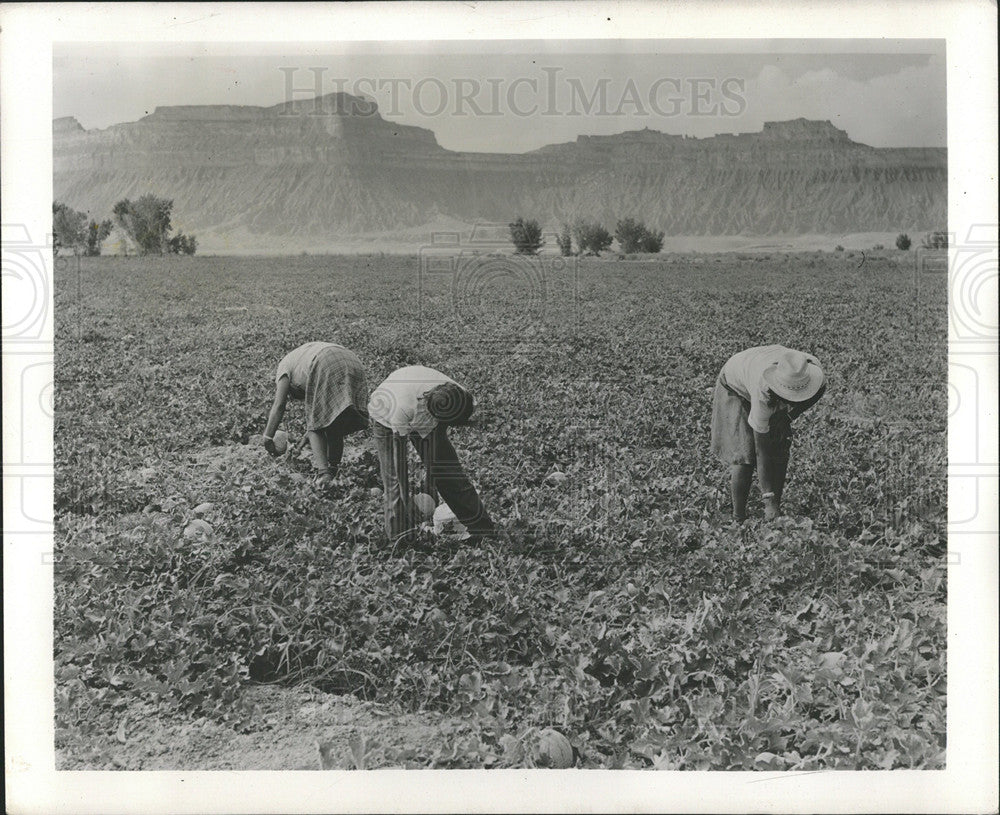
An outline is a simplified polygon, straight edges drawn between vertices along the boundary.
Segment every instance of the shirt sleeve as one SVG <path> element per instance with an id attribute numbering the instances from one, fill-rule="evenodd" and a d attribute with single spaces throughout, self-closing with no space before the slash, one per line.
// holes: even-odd
<path id="1" fill-rule="evenodd" d="M 286 359 L 282 359 L 278 364 L 275 377 L 275 384 L 277 384 L 283 376 L 287 376 L 291 383 L 291 377 L 286 363 Z"/>
<path id="2" fill-rule="evenodd" d="M 427 407 L 426 396 L 426 392 L 417 397 L 412 413 L 408 417 L 409 432 L 416 433 L 422 438 L 427 438 L 434 430 L 438 424 L 438 420 L 431 415 Z"/>
<path id="3" fill-rule="evenodd" d="M 403 406 L 401 405 L 396 408 L 392 418 L 392 428 L 398 435 L 405 436 L 409 435 L 412 429 L 413 415 Z"/>
<path id="4" fill-rule="evenodd" d="M 770 431 L 770 420 L 775 410 L 767 405 L 767 393 L 758 390 L 753 396 L 751 400 L 751 407 L 748 417 L 748 423 L 751 428 L 758 433 L 765 434 Z"/>

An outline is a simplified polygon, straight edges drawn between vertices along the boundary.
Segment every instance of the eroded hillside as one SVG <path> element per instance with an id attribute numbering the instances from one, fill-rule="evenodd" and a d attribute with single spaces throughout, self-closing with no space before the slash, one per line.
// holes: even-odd
<path id="1" fill-rule="evenodd" d="M 418 240 L 421 227 L 448 219 L 469 223 L 480 220 L 505 222 L 518 214 L 537 218 L 551 229 L 581 216 L 601 219 L 613 228 L 615 219 L 634 215 L 672 235 L 779 235 L 936 229 L 946 224 L 946 152 L 942 149 L 880 149 L 858 144 L 828 122 L 800 120 L 767 123 L 761 132 L 695 139 L 648 130 L 587 137 L 524 154 L 460 153 L 439 147 L 432 131 L 384 121 L 373 102 L 342 93 L 270 107 L 194 106 L 160 108 L 138 121 L 87 132 L 71 117 L 53 122 L 55 198 L 104 218 L 117 200 L 150 192 L 174 199 L 174 226 L 208 236 L 238 235 L 265 245 L 281 235 L 303 249 L 333 244 L 356 235 L 408 231 Z"/>

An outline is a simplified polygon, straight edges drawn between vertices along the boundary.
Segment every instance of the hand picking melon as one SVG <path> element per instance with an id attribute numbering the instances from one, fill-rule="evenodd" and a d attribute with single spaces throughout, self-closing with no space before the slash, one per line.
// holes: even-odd
<path id="1" fill-rule="evenodd" d="M 280 430 L 277 430 L 274 435 L 273 441 L 276 451 L 280 454 L 285 453 L 288 447 L 288 436 L 286 431 Z"/>

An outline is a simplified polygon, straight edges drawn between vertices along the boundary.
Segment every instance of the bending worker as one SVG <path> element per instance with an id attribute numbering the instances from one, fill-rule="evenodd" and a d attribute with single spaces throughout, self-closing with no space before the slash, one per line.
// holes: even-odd
<path id="1" fill-rule="evenodd" d="M 779 515 L 789 459 L 792 436 L 791 421 L 817 402 L 825 392 L 825 377 L 817 359 L 807 354 L 777 344 L 746 349 L 731 357 L 719 373 L 714 391 L 711 430 L 711 450 L 730 468 L 733 519 L 738 522 L 745 520 L 747 502 L 753 470 L 757 469 L 766 519 L 771 520 Z"/>
<path id="2" fill-rule="evenodd" d="M 424 366 L 407 366 L 394 371 L 374 390 L 368 404 L 368 412 L 372 422 L 384 489 L 385 532 L 393 542 L 414 532 L 420 521 L 420 514 L 410 500 L 407 461 L 407 439 L 416 448 L 425 468 L 428 493 L 433 497 L 438 493 L 474 539 L 496 534 L 495 526 L 485 509 L 475 488 L 467 476 L 447 435 L 447 427 L 468 424 L 474 409 L 474 400 L 468 391 L 443 373 Z"/>

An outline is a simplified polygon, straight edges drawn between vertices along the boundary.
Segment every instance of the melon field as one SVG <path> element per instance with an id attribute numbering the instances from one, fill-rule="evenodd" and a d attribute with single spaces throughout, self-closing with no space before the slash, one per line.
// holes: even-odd
<path id="1" fill-rule="evenodd" d="M 310 764 L 316 740 L 329 742 L 338 767 L 538 768 L 552 763 L 553 729 L 572 746 L 563 758 L 582 768 L 768 770 L 943 768 L 945 761 L 947 302 L 944 276 L 914 271 L 913 252 L 704 254 L 597 260 L 420 257 L 120 258 L 59 259 L 55 279 L 56 318 L 54 655 L 57 766 L 62 769 L 289 769 Z M 289 350 L 311 339 L 339 342 L 359 354 L 373 388 L 399 365 L 428 364 L 467 386 L 478 400 L 474 425 L 450 432 L 460 457 L 506 537 L 484 544 L 428 538 L 416 546 L 392 547 L 383 536 L 378 465 L 370 431 L 350 436 L 334 491 L 318 492 L 307 461 L 293 453 L 272 460 L 260 446 L 277 361 Z M 709 454 L 710 393 L 720 366 L 737 350 L 773 342 L 818 356 L 828 375 L 827 395 L 797 423 L 782 519 L 765 524 L 756 486 L 746 525 L 729 524 L 728 470 Z M 304 430 L 302 407 L 291 403 L 283 426 L 295 441 Z"/>

